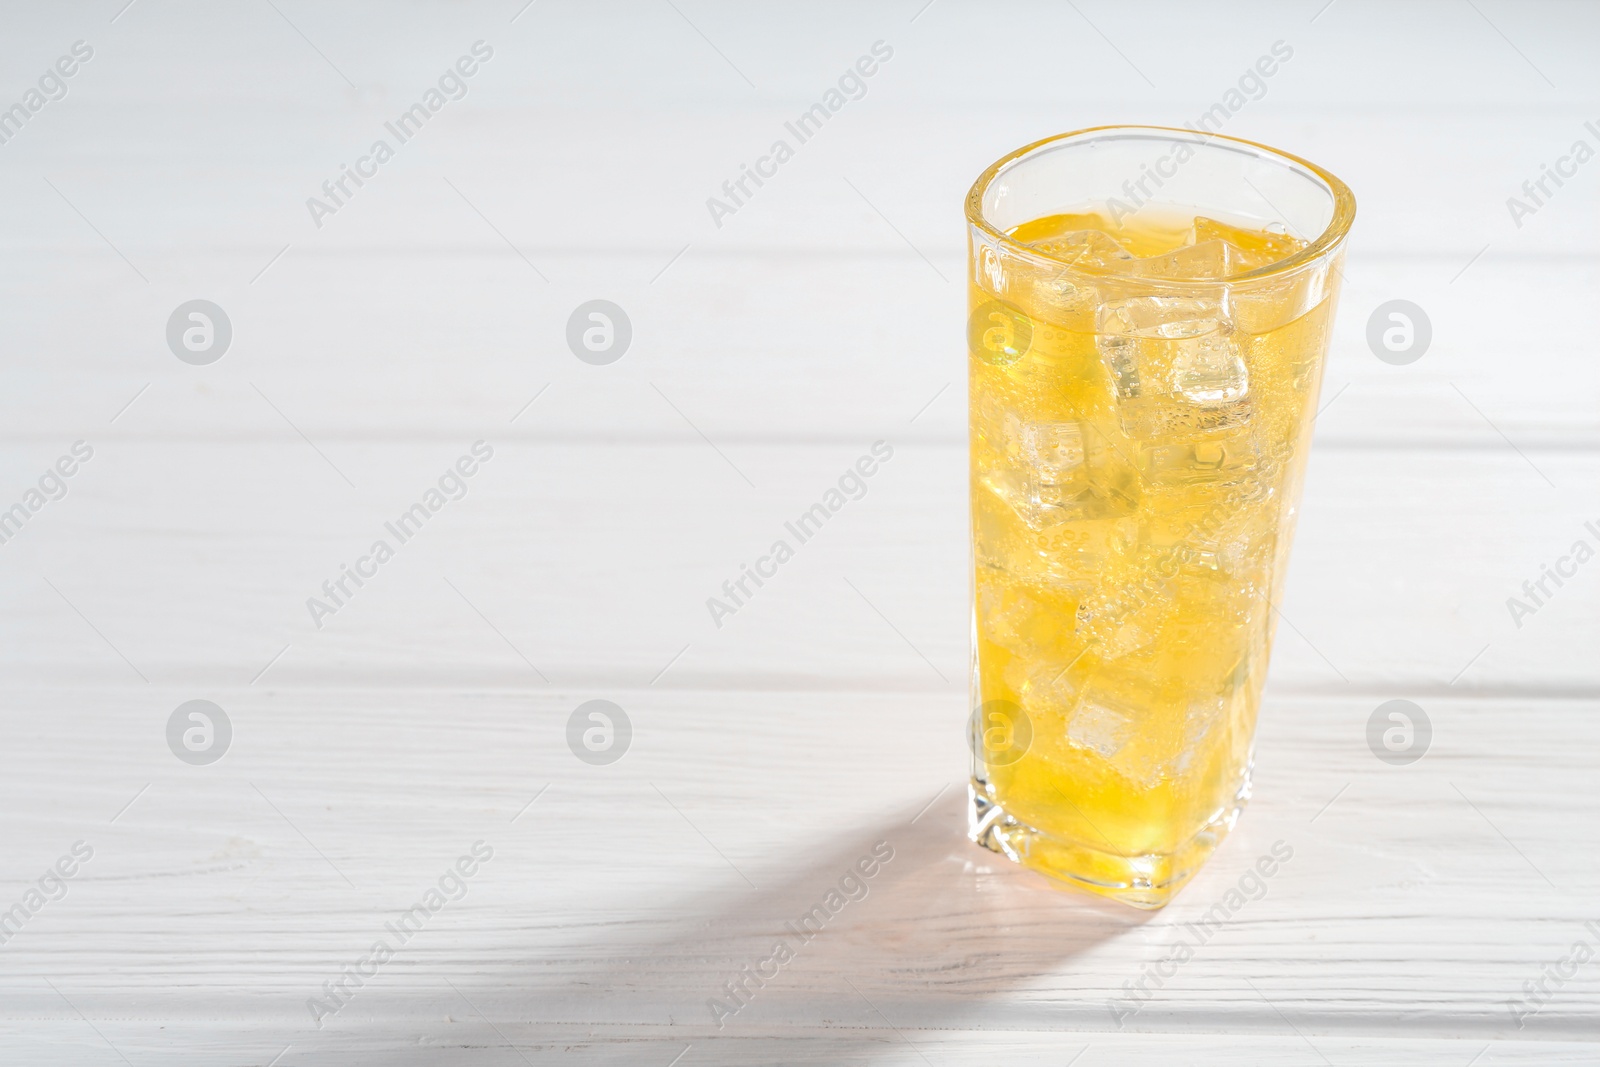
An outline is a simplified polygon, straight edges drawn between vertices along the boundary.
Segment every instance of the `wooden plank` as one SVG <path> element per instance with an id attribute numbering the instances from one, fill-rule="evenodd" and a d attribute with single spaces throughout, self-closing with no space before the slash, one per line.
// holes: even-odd
<path id="1" fill-rule="evenodd" d="M 1177 125 L 1200 118 L 1279 39 L 1295 49 L 1259 99 L 1245 104 L 1223 129 L 1292 147 L 1341 171 L 1363 195 L 1363 239 L 1406 251 L 1443 244 L 1466 258 L 1491 239 L 1525 248 L 1589 252 L 1584 226 L 1594 221 L 1595 183 L 1574 180 L 1527 226 L 1515 228 L 1504 202 L 1582 136 L 1597 78 L 1580 45 L 1595 16 L 1580 6 L 1520 21 L 1510 39 L 1495 32 L 1509 17 L 1441 2 L 1324 13 L 1262 4 L 1228 17 L 1166 4 L 1157 18 L 1019 4 L 1005 62 L 974 61 L 971 42 L 996 31 L 981 10 L 834 10 L 817 20 L 702 4 L 690 13 L 641 2 L 605 19 L 577 10 L 529 12 L 513 25 L 498 5 L 460 5 L 447 12 L 410 14 L 147 10 L 108 26 L 96 16 L 44 12 L 21 19 L 12 84 L 27 85 L 75 36 L 94 38 L 100 53 L 74 80 L 71 97 L 44 110 L 7 150 L 27 167 L 48 171 L 127 252 L 247 241 L 273 251 L 287 240 L 363 240 L 396 247 L 436 237 L 496 241 L 438 180 L 450 172 L 514 240 L 586 248 L 653 237 L 672 251 L 686 241 L 849 243 L 890 248 L 896 240 L 840 180 L 841 169 L 885 205 L 912 242 L 956 244 L 959 197 L 979 169 L 1005 151 L 1052 132 L 1116 120 Z M 361 152 L 479 36 L 498 46 L 463 100 L 451 102 L 329 229 L 315 230 L 303 201 Z M 716 230 L 703 203 L 880 38 L 897 53 L 735 222 Z M 15 221 L 31 244 L 100 246 L 27 168 L 6 177 L 52 210 Z M 213 36 L 254 43 L 248 54 L 192 46 Z M 722 41 L 725 63 L 694 26 Z M 321 58 L 284 18 L 321 43 Z"/>
<path id="2" fill-rule="evenodd" d="M 16 626 L 0 655 L 7 679 L 30 684 L 247 683 L 272 662 L 269 685 L 393 683 L 476 687 L 614 683 L 769 690 L 849 687 L 927 690 L 960 702 L 968 645 L 964 451 L 959 445 L 901 444 L 856 499 L 803 544 L 785 526 L 816 501 L 871 445 L 710 445 L 500 444 L 467 489 L 405 544 L 386 528 L 432 487 L 471 442 L 411 445 L 324 441 L 323 453 L 360 488 L 352 489 L 317 451 L 281 426 L 276 443 L 105 444 L 72 480 L 68 497 L 49 504 L 4 546 L 1 578 Z M 1593 695 L 1594 575 L 1583 568 L 1531 614 L 1514 616 L 1506 604 L 1590 532 L 1600 467 L 1592 452 L 1537 452 L 1537 464 L 1561 488 L 1553 490 L 1520 455 L 1501 450 L 1314 451 L 1272 671 L 1278 686 L 1381 698 L 1466 691 Z M 731 617 L 713 618 L 706 601 L 781 538 L 796 554 Z M 396 554 L 334 614 L 313 619 L 308 599 L 336 606 L 322 587 L 383 539 Z M 8 461 L 7 484 L 27 486 L 54 451 L 33 447 Z"/>
<path id="3" fill-rule="evenodd" d="M 263 1064 L 281 1053 L 283 1066 L 365 1064 L 378 1057 L 398 1067 L 425 1067 L 442 1062 L 498 1061 L 543 1063 L 581 1056 L 586 1063 L 624 1067 L 641 1063 L 668 1065 L 676 1055 L 681 1065 L 745 1065 L 781 1059 L 784 1064 L 830 1067 L 843 1063 L 869 1063 L 886 1067 L 984 1067 L 995 1062 L 1102 1066 L 1167 1059 L 1203 1067 L 1278 1067 L 1288 1065 L 1375 1062 L 1403 1065 L 1465 1064 L 1473 1059 L 1496 1064 L 1592 1064 L 1593 1043 L 1337 1037 L 1332 1036 L 1062 1034 L 894 1027 L 869 1021 L 747 1036 L 691 1039 L 669 1027 L 546 1026 L 524 1024 L 504 1015 L 485 1020 L 460 1001 L 442 1018 L 296 1035 L 272 1027 L 197 1022 L 186 1025 L 182 1042 L 149 1026 L 96 1018 L 95 1026 L 137 1063 L 140 1056 L 183 1067 L 213 1063 L 220 1057 L 255 1054 Z M 31 1024 L 26 1034 L 4 1035 L 30 1064 L 120 1062 L 105 1042 L 76 1017 L 69 1021 Z"/>
<path id="4" fill-rule="evenodd" d="M 524 692 L 356 690 L 208 689 L 234 723 L 232 748 L 211 767 L 184 767 L 165 749 L 165 719 L 186 689 L 9 691 L 3 706 L 12 759 L 0 796 L 36 814 L 6 827 L 8 901 L 79 838 L 96 850 L 69 890 L 6 943 L 8 1000 L 19 1017 L 71 1020 L 46 977 L 86 1013 L 150 1040 L 153 1021 L 238 1020 L 314 1050 L 322 1032 L 375 1032 L 390 1020 L 476 1020 L 448 989 L 453 981 L 492 1018 L 523 1023 L 530 1042 L 591 1029 L 604 1040 L 713 1040 L 766 1034 L 840 1038 L 828 1028 L 939 1030 L 995 1030 L 1027 1042 L 1040 1033 L 1248 1034 L 1280 1049 L 1296 1029 L 1340 1047 L 1422 1037 L 1481 1043 L 1593 1041 L 1600 970 L 1583 966 L 1517 1031 L 1507 1002 L 1588 933 L 1598 867 L 1591 852 L 1572 848 L 1600 804 L 1584 787 L 1597 728 L 1593 701 L 1435 700 L 1433 745 L 1419 764 L 1383 765 L 1365 746 L 1366 701 L 1271 696 L 1259 740 L 1257 795 L 1233 836 L 1171 907 L 1149 915 L 1055 889 L 964 841 L 959 813 L 964 757 L 960 704 L 908 693 L 753 694 L 613 687 Z M 481 838 L 493 857 L 319 1032 L 307 1003 Z M 577 702 L 600 694 L 624 706 L 634 726 L 631 746 L 619 763 L 587 767 L 566 750 L 565 723 Z M 780 936 L 795 942 L 794 961 L 718 1029 L 706 1001 Z M 893 851 L 855 900 L 806 942 L 785 930 L 881 840 Z M 1122 990 L 1210 922 L 1213 930 L 1135 1012 Z M 1268 879 L 1251 873 L 1276 841 L 1293 852 Z M 58 753 L 72 751 L 73 774 L 61 775 Z"/>
<path id="5" fill-rule="evenodd" d="M 194 269 L 169 256 L 143 263 L 159 281 L 147 288 L 112 253 L 30 255 L 9 270 L 19 300 L 0 331 L 11 351 L 17 387 L 0 403 L 5 438 L 57 446 L 74 440 L 277 440 L 289 419 L 315 441 L 459 440 L 493 432 L 497 440 L 676 441 L 854 441 L 865 435 L 953 443 L 965 438 L 964 268 L 958 255 L 932 257 L 948 284 L 908 249 L 853 253 L 729 252 L 694 247 L 622 254 L 538 255 L 548 286 L 508 250 L 347 255 L 291 249 L 254 286 L 249 283 L 274 252 L 207 253 L 204 284 L 171 280 Z M 1585 320 L 1555 313 L 1532 335 L 1528 308 L 1581 307 L 1600 280 L 1600 260 L 1503 259 L 1493 250 L 1454 283 L 1455 257 L 1353 256 L 1325 377 L 1319 447 L 1387 445 L 1496 449 L 1600 446 L 1600 374 Z M 180 363 L 166 347 L 165 325 L 174 308 L 201 293 L 220 304 L 231 319 L 234 340 L 221 361 L 203 368 Z M 631 321 L 632 343 L 609 367 L 582 364 L 566 345 L 566 322 L 580 304 L 597 297 L 619 303 Z M 1407 367 L 1385 364 L 1367 347 L 1367 322 L 1381 304 L 1397 297 L 1417 302 L 1430 318 L 1434 338 L 1427 353 Z"/>

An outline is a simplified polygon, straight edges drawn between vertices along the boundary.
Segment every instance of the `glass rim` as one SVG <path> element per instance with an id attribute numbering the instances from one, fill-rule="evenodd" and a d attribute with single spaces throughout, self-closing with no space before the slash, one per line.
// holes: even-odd
<path id="1" fill-rule="evenodd" d="M 1162 288 L 1170 286 L 1184 288 L 1252 281 L 1288 273 L 1335 252 L 1348 234 L 1355 216 L 1355 197 L 1347 185 L 1325 168 L 1294 154 L 1243 138 L 1183 128 L 1132 124 L 1114 124 L 1073 130 L 1047 137 L 1013 150 L 985 168 L 968 192 L 965 213 L 970 224 L 1012 254 L 1063 268 L 1063 273 L 1075 271 L 1100 277 L 1121 277 Z M 1333 201 L 1333 214 L 1320 235 L 1295 254 L 1263 267 L 1217 279 L 1174 279 L 1125 276 L 1116 272 L 1077 268 L 1070 262 L 1042 253 L 998 229 L 983 214 L 983 194 L 1001 174 L 1037 151 L 1055 143 L 1092 134 L 1108 133 L 1152 134 L 1151 140 L 1171 140 L 1175 138 L 1202 145 L 1222 140 L 1304 170 L 1324 184 Z"/>

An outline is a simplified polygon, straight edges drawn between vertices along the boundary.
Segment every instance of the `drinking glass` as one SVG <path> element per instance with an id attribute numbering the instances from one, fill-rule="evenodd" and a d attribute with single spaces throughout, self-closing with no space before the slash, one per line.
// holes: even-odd
<path id="1" fill-rule="evenodd" d="M 1253 739 L 1354 203 L 1347 186 L 1316 164 L 1249 141 L 1185 129 L 1117 126 L 1067 133 L 1018 149 L 985 169 L 966 198 L 970 254 L 969 380 L 974 577 L 970 837 L 1021 865 L 1139 907 L 1161 907 L 1192 876 L 1234 824 L 1251 791 Z"/>

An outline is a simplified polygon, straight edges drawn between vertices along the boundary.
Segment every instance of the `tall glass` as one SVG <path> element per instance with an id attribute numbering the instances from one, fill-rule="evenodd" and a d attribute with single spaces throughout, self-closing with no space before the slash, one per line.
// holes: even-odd
<path id="1" fill-rule="evenodd" d="M 1165 905 L 1231 829 L 1250 794 L 1254 727 L 1271 644 L 1354 200 L 1344 183 L 1311 163 L 1254 143 L 1195 131 L 1153 127 L 1102 127 L 1057 136 L 1012 152 L 982 173 L 969 194 L 971 491 L 975 584 L 970 837 L 1043 874 L 1144 908 Z"/>

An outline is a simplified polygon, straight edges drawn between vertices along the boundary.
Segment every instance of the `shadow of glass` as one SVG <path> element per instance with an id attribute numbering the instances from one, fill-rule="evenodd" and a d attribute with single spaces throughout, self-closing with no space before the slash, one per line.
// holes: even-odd
<path id="1" fill-rule="evenodd" d="M 658 1049 L 675 1035 L 693 1050 L 681 1067 L 770 1061 L 773 1037 L 783 1038 L 784 1063 L 847 1064 L 913 1053 L 916 1029 L 1008 1026 L 1037 1027 L 1040 1005 L 1014 1003 L 1037 976 L 1148 920 L 1151 914 L 1058 887 L 969 842 L 964 835 L 964 791 L 953 786 L 925 811 L 840 836 L 782 869 L 754 872 L 761 887 L 736 896 L 696 896 L 649 909 L 670 931 L 652 923 L 650 938 L 570 946 L 572 969 L 583 959 L 601 961 L 553 998 L 543 990 L 535 1010 L 547 1020 L 583 1021 L 589 1062 L 641 1063 L 639 1042 L 647 1039 Z M 638 1037 L 620 1038 L 630 1027 Z"/>

